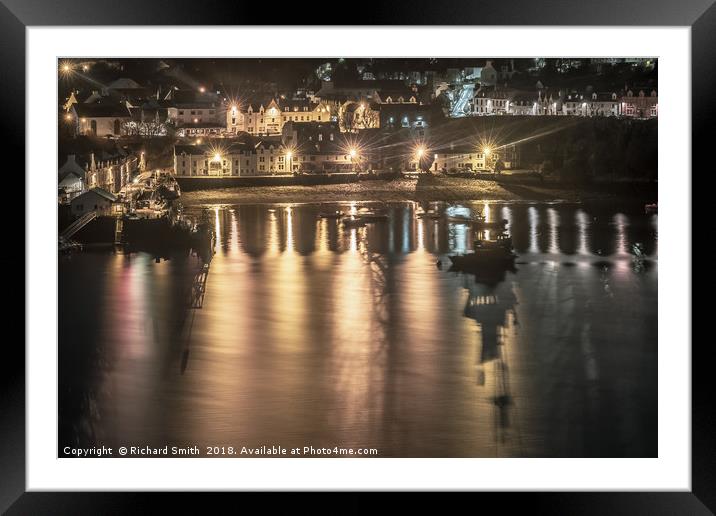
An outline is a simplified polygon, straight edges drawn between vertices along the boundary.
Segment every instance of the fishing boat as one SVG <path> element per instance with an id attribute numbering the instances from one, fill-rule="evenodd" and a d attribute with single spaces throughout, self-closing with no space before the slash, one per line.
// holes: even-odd
<path id="1" fill-rule="evenodd" d="M 352 215 L 348 217 L 343 218 L 342 222 L 345 227 L 356 227 L 365 226 L 366 222 L 363 218 Z"/>
<path id="2" fill-rule="evenodd" d="M 509 236 L 502 235 L 494 240 L 475 240 L 474 252 L 463 255 L 454 255 L 449 257 L 453 265 L 457 269 L 469 270 L 478 267 L 508 266 L 513 263 L 516 257 L 512 249 L 512 242 Z"/>
<path id="3" fill-rule="evenodd" d="M 157 193 L 165 199 L 170 200 L 175 200 L 180 197 L 181 193 L 179 185 L 173 177 L 169 177 L 164 180 L 157 188 Z"/>
<path id="4" fill-rule="evenodd" d="M 417 214 L 418 219 L 419 218 L 427 218 L 431 219 L 436 220 L 441 218 L 441 215 L 438 213 L 430 211 L 427 212 L 422 212 Z"/>

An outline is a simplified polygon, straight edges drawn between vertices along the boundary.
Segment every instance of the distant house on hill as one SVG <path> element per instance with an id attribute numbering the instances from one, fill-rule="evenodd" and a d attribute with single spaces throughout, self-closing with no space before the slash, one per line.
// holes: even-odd
<path id="1" fill-rule="evenodd" d="M 73 104 L 71 108 L 72 113 L 77 123 L 77 134 L 84 135 L 105 137 L 108 136 L 120 136 L 123 132 L 123 125 L 127 122 L 131 121 L 131 115 L 129 110 L 124 103 L 116 103 L 112 102 L 104 103 L 99 102 L 90 104 L 81 103 Z"/>

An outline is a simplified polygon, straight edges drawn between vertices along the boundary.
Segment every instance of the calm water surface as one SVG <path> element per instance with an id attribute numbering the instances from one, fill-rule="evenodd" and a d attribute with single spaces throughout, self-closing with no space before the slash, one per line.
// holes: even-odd
<path id="1" fill-rule="evenodd" d="M 379 456 L 435 457 L 550 456 L 657 456 L 657 215 L 645 215 L 641 206 L 481 203 L 448 206 L 449 213 L 481 212 L 492 219 L 507 219 L 518 256 L 514 270 L 476 276 L 450 271 L 447 255 L 469 249 L 472 236 L 466 225 L 417 218 L 418 203 L 385 204 L 390 219 L 355 229 L 344 229 L 339 221 L 317 218 L 320 211 L 336 207 L 313 205 L 248 205 L 190 208 L 194 215 L 207 208 L 218 238 L 202 298 L 190 295 L 199 258 L 177 257 L 157 263 L 150 254 L 83 253 L 60 258 L 60 452 L 65 445 L 234 446 L 332 447 L 377 448 Z M 649 259 L 635 262 L 631 249 L 638 242 Z"/>

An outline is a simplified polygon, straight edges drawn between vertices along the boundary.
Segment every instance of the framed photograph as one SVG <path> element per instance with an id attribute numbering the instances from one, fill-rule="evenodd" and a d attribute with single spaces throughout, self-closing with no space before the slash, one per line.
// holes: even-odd
<path id="1" fill-rule="evenodd" d="M 703 0 L 656 7 L 633 1 L 566 8 L 558 2 L 440 5 L 413 3 L 336 24 L 326 16 L 291 19 L 292 25 L 245 25 L 244 20 L 266 18 L 259 6 L 75 3 L 60 10 L 45 1 L 11 1 L 1 7 L 8 149 L 25 160 L 25 293 L 25 347 L 5 362 L 3 507 L 9 514 L 94 513 L 138 503 L 120 491 L 411 491 L 528 492 L 520 501 L 552 513 L 709 513 L 715 507 L 713 421 L 705 351 L 691 339 L 691 169 L 708 148 L 705 129 L 713 113 L 715 8 Z M 9 221 L 10 241 L 23 239 L 21 225 Z M 13 258 L 6 275 L 21 281 Z"/>

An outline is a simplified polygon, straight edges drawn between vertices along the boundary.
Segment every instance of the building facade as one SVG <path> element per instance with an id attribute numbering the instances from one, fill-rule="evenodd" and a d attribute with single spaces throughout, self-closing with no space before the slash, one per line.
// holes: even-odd
<path id="1" fill-rule="evenodd" d="M 312 102 L 308 99 L 292 100 L 280 100 L 272 99 L 265 104 L 261 103 L 240 105 L 236 104 L 230 105 L 226 112 L 226 129 L 227 133 L 237 134 L 241 132 L 259 136 L 276 136 L 282 133 L 283 125 L 288 122 L 328 122 L 332 120 L 331 107 L 323 103 Z"/>

